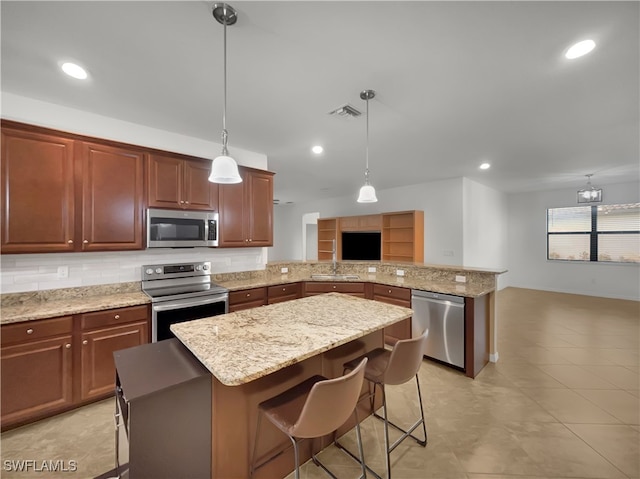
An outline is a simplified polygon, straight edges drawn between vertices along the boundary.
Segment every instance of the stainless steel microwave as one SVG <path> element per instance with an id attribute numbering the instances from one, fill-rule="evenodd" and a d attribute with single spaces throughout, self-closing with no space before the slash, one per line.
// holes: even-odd
<path id="1" fill-rule="evenodd" d="M 147 248 L 153 248 L 168 247 L 172 248 L 187 247 L 218 247 L 218 232 L 219 216 L 217 212 L 155 209 L 149 208 L 147 212 Z"/>

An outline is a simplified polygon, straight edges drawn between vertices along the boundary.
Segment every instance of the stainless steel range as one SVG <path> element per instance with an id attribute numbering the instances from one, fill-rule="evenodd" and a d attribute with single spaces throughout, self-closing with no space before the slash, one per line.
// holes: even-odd
<path id="1" fill-rule="evenodd" d="M 177 323 L 228 313 L 228 290 L 210 281 L 211 267 L 211 262 L 152 265 L 146 265 L 142 267 L 142 290 L 152 299 L 152 342 L 160 341 L 174 337 L 170 330 L 170 325 Z"/>

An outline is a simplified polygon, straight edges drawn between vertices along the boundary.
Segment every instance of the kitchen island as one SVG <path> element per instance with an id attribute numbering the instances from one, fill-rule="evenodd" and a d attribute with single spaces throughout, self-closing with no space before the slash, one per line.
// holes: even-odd
<path id="1" fill-rule="evenodd" d="M 212 478 L 236 479 L 248 477 L 259 403 L 316 374 L 330 378 L 342 375 L 344 363 L 383 344 L 383 328 L 410 317 L 414 311 L 410 309 L 335 293 L 329 293 L 179 324 L 172 325 L 171 330 L 178 338 L 212 374 Z M 255 473 L 255 479 L 283 477 L 293 470 L 293 452 L 287 451 Z M 286 448 L 291 442 L 278 429 L 264 426 L 258 448 L 258 456 L 262 456 L 274 450 Z M 317 450 L 329 444 L 329 437 L 315 442 L 307 441 L 301 449 L 302 460 L 309 459 L 311 447 Z M 338 433 L 342 434 L 354 426 L 348 422 Z M 369 412 L 363 409 L 360 417 Z"/>

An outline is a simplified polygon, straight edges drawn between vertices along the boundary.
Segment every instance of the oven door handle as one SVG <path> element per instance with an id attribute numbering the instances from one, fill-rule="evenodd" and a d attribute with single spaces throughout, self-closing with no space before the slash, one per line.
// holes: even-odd
<path id="1" fill-rule="evenodd" d="M 164 302 L 152 306 L 152 309 L 159 312 L 185 308 L 221 302 L 227 302 L 228 298 L 228 293 L 219 294 L 196 298 L 190 298 Z"/>

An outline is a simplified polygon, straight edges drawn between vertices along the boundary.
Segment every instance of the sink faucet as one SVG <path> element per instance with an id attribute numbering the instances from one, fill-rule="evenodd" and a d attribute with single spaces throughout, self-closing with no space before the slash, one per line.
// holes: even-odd
<path id="1" fill-rule="evenodd" d="M 337 275 L 337 252 L 336 239 L 332 240 L 332 261 L 333 275 Z"/>

